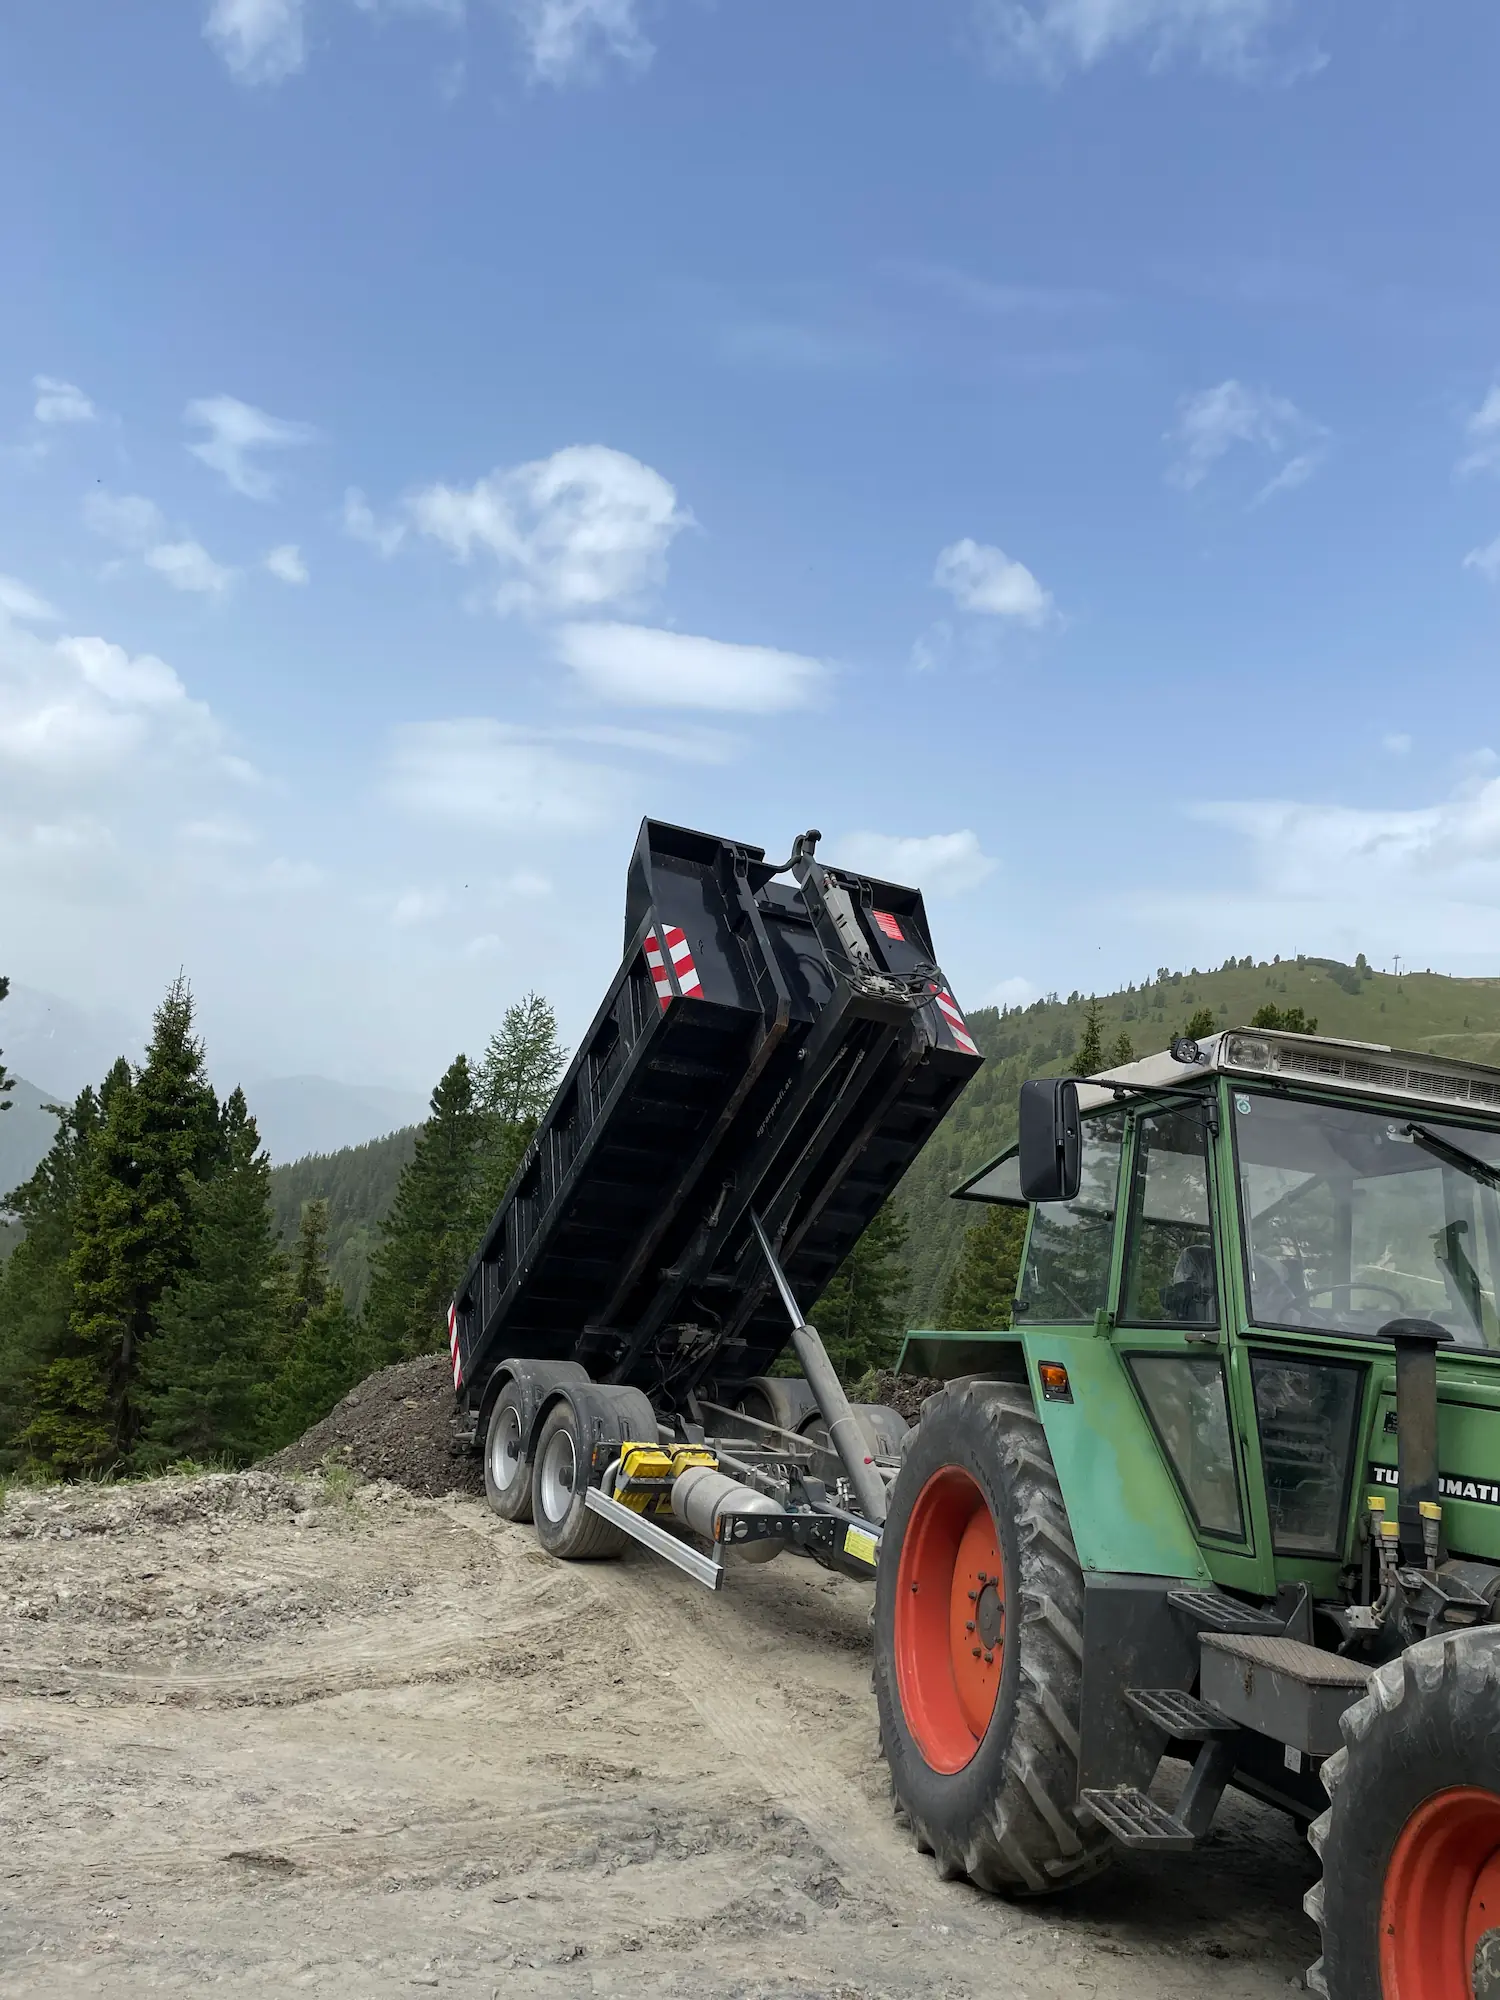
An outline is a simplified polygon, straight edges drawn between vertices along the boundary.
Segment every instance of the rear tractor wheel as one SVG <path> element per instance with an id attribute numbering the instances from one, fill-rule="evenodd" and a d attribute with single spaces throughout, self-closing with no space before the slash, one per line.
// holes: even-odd
<path id="1" fill-rule="evenodd" d="M 1420 1642 L 1373 1674 L 1368 1691 L 1341 1719 L 1345 1744 L 1322 1767 L 1331 1807 L 1309 1830 L 1323 1864 L 1323 1879 L 1306 1897 L 1306 1908 L 1322 1932 L 1323 1956 L 1308 1975 L 1309 1988 L 1331 2000 L 1500 2000 L 1500 1630 L 1491 1625 L 1442 1635 Z"/>
<path id="2" fill-rule="evenodd" d="M 1082 1665 L 1083 1580 L 1052 1461 L 1028 1390 L 1013 1385 L 971 1380 L 929 1400 L 893 1488 L 876 1591 L 875 1681 L 883 1745 L 897 1807 L 908 1816 L 918 1848 L 933 1854 L 944 1879 L 967 1877 L 983 1890 L 1015 1896 L 1047 1894 L 1099 1872 L 1113 1856 L 1109 1836 L 1074 1813 Z"/>

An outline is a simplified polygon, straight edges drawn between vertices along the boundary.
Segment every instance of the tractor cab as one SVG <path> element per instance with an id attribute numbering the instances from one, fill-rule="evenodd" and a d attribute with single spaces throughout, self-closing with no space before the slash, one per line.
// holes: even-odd
<path id="1" fill-rule="evenodd" d="M 1209 1573 L 1221 1583 L 1266 1594 L 1304 1582 L 1315 1599 L 1338 1597 L 1341 1573 L 1360 1560 L 1371 1493 L 1398 1514 L 1397 1336 L 1424 1339 L 1436 1358 L 1438 1467 L 1444 1551 L 1500 1562 L 1500 1071 L 1304 1035 L 1232 1030 L 1082 1081 L 1026 1085 L 1022 1142 L 963 1184 L 959 1198 L 1031 1207 L 1011 1332 L 911 1337 L 908 1363 L 946 1374 L 944 1344 L 953 1343 L 966 1373 L 981 1365 L 979 1343 L 1021 1339 L 1042 1402 L 1079 1410 L 1073 1373 L 1107 1377 L 1134 1398 Z M 1050 1358 L 1067 1370 L 1071 1405 L 1048 1382 L 1039 1369 Z"/>

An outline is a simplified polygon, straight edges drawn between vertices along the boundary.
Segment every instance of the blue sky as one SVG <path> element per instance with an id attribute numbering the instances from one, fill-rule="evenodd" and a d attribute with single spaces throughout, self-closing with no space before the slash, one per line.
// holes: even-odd
<path id="1" fill-rule="evenodd" d="M 0 325 L 0 969 L 26 985 L 139 1019 L 182 964 L 221 1063 L 423 1088 L 528 985 L 550 993 L 576 1036 L 617 960 L 625 862 L 643 812 L 780 848 L 817 823 L 829 856 L 920 882 L 954 988 L 970 1006 L 1256 952 L 1308 950 L 1500 973 L 1500 307 L 1493 102 L 1500 19 L 1484 0 L 903 0 L 185 0 L 145 9 L 68 0 L 12 12 L 0 82 L 4 310 Z"/>

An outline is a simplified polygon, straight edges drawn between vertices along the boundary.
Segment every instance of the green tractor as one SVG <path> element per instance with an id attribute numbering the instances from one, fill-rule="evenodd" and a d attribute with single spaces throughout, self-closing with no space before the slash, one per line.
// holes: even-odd
<path id="1" fill-rule="evenodd" d="M 1018 1145 L 959 1189 L 962 1198 L 1028 1207 L 1029 1223 L 1011 1330 L 908 1337 L 902 1371 L 945 1380 L 906 1441 L 890 1499 L 876 1589 L 876 1692 L 896 1806 L 942 1874 L 1010 1895 L 1045 1895 L 1095 1875 L 1121 1850 L 1187 1854 L 1206 1839 L 1225 1789 L 1234 1786 L 1306 1822 L 1324 1874 L 1306 1900 L 1323 1940 L 1308 1986 L 1334 2000 L 1500 2000 L 1500 1351 L 1500 1070 L 1306 1035 L 1236 1029 L 1085 1080 L 1025 1085 Z M 1190 1767 L 1171 1804 L 1153 1782 L 1168 1756 Z"/>

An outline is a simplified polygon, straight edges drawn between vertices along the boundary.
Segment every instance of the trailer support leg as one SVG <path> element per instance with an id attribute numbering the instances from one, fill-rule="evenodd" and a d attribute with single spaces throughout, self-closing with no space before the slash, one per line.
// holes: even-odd
<path id="1" fill-rule="evenodd" d="M 792 1340 L 806 1378 L 829 1430 L 831 1442 L 845 1470 L 862 1515 L 877 1526 L 885 1521 L 887 1509 L 886 1485 L 869 1451 L 869 1447 L 816 1329 L 804 1320 L 788 1282 L 758 1216 L 751 1211 L 751 1225 L 792 1324 Z"/>

